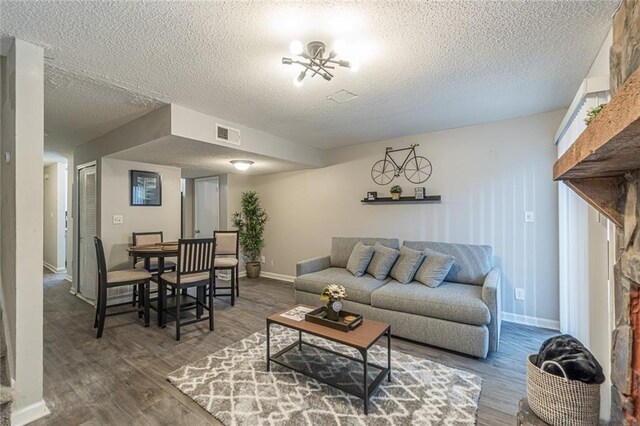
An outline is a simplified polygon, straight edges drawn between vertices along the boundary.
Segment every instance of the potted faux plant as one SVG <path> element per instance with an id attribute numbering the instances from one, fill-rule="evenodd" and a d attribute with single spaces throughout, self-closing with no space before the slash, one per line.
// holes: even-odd
<path id="1" fill-rule="evenodd" d="M 335 284 L 331 284 L 324 288 L 320 298 L 321 301 L 328 302 L 325 310 L 326 314 L 326 318 L 333 321 L 337 321 L 339 318 L 339 313 L 342 309 L 342 305 L 341 301 L 347 298 L 346 290 L 343 286 Z"/>
<path id="2" fill-rule="evenodd" d="M 260 271 L 261 250 L 264 244 L 264 228 L 267 221 L 268 217 L 265 211 L 261 206 L 259 197 L 255 191 L 244 191 L 241 197 L 241 211 L 233 213 L 232 220 L 233 225 L 238 229 L 239 237 L 239 241 L 246 267 L 247 277 L 252 278 L 258 278 Z"/>
<path id="3" fill-rule="evenodd" d="M 587 117 L 584 120 L 585 124 L 588 126 L 602 110 L 606 107 L 607 103 L 602 103 L 604 104 L 601 104 L 596 107 L 589 109 L 587 113 Z"/>
<path id="4" fill-rule="evenodd" d="M 398 185 L 393 185 L 390 190 L 391 196 L 393 200 L 399 200 L 402 192 L 402 188 Z"/>

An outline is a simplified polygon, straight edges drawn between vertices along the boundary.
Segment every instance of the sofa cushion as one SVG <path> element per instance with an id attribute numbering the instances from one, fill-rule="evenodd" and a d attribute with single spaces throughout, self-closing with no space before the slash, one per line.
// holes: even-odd
<path id="1" fill-rule="evenodd" d="M 424 252 L 415 250 L 402 246 L 399 251 L 399 256 L 392 269 L 391 268 L 390 276 L 400 283 L 406 284 L 412 281 L 424 257 Z"/>
<path id="2" fill-rule="evenodd" d="M 454 257 L 449 255 L 437 252 L 426 248 L 424 251 L 425 258 L 415 275 L 415 280 L 430 287 L 435 288 L 439 286 L 448 274 L 455 261 Z"/>
<path id="3" fill-rule="evenodd" d="M 460 244 L 420 241 L 404 241 L 404 245 L 415 250 L 419 250 L 430 249 L 435 251 L 453 256 L 455 261 L 444 281 L 479 285 L 483 285 L 485 277 L 493 267 L 493 255 L 491 246 L 481 245 Z"/>
<path id="4" fill-rule="evenodd" d="M 378 280 L 382 280 L 386 279 L 390 272 L 399 255 L 399 251 L 392 248 L 386 247 L 379 243 L 374 244 L 374 253 L 368 266 L 366 272 Z"/>
<path id="5" fill-rule="evenodd" d="M 412 282 L 408 284 L 401 284 L 394 280 L 373 292 L 371 296 L 371 303 L 374 307 L 424 316 L 474 325 L 485 325 L 490 323 L 490 311 L 481 298 L 482 287 L 464 284 L 445 282 L 437 288 L 431 288 L 417 282 Z"/>
<path id="6" fill-rule="evenodd" d="M 356 277 L 363 276 L 370 262 L 374 252 L 374 247 L 365 245 L 359 241 L 355 246 L 349 258 L 346 269 L 350 272 Z"/>
<path id="7" fill-rule="evenodd" d="M 336 268 L 333 267 L 316 272 L 302 275 L 294 279 L 294 286 L 296 290 L 313 293 L 319 296 L 327 284 L 336 284 L 344 286 L 347 293 L 347 300 L 367 304 L 371 304 L 371 293 L 385 285 L 388 280 L 379 281 L 370 276 L 366 275 L 359 277 L 355 277 L 344 268 Z M 318 305 L 323 304 L 318 297 Z"/>
<path id="8" fill-rule="evenodd" d="M 384 246 L 396 249 L 399 249 L 399 239 L 375 238 L 345 237 L 333 237 L 330 256 L 331 262 L 331 266 L 336 267 L 346 268 L 350 256 L 355 246 L 358 242 L 362 242 L 363 244 L 373 246 L 376 242 L 380 242 Z"/>

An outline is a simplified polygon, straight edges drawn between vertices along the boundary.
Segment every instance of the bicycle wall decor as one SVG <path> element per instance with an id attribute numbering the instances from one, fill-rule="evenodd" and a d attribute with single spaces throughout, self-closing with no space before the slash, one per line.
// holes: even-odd
<path id="1" fill-rule="evenodd" d="M 417 155 L 415 149 L 420 144 L 413 144 L 406 148 L 394 149 L 391 147 L 386 147 L 385 152 L 385 158 L 376 162 L 371 169 L 371 176 L 374 182 L 379 185 L 386 185 L 393 181 L 394 177 L 399 177 L 402 173 L 409 182 L 416 184 L 422 183 L 428 180 L 432 172 L 432 166 L 430 161 L 425 157 Z M 397 163 L 390 154 L 404 151 L 409 151 L 401 165 Z"/>

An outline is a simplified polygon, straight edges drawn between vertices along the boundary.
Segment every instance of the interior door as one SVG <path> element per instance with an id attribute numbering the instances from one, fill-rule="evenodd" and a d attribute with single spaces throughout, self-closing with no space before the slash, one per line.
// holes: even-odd
<path id="1" fill-rule="evenodd" d="M 79 170 L 78 174 L 79 190 L 79 246 L 78 291 L 80 295 L 89 300 L 95 300 L 96 296 L 97 280 L 97 268 L 95 248 L 93 238 L 97 232 L 97 215 L 96 166 L 92 165 Z"/>
<path id="2" fill-rule="evenodd" d="M 195 197 L 194 201 L 195 205 L 194 222 L 194 236 L 197 238 L 211 238 L 213 235 L 213 231 L 219 229 L 219 182 L 218 177 L 195 179 L 195 189 L 194 193 Z"/>

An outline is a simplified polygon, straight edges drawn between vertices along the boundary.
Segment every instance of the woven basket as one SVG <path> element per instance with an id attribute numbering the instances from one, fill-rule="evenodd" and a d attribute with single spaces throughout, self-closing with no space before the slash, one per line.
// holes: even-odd
<path id="1" fill-rule="evenodd" d="M 529 405 L 532 410 L 539 418 L 553 426 L 587 426 L 598 425 L 599 421 L 600 393 L 600 384 L 587 384 L 580 381 L 566 379 L 566 374 L 560 365 L 553 361 L 545 361 L 539 369 L 535 364 L 538 355 L 534 354 L 528 357 L 527 364 L 527 396 Z M 564 378 L 545 372 L 544 368 L 551 363 L 556 366 L 562 371 Z"/>

